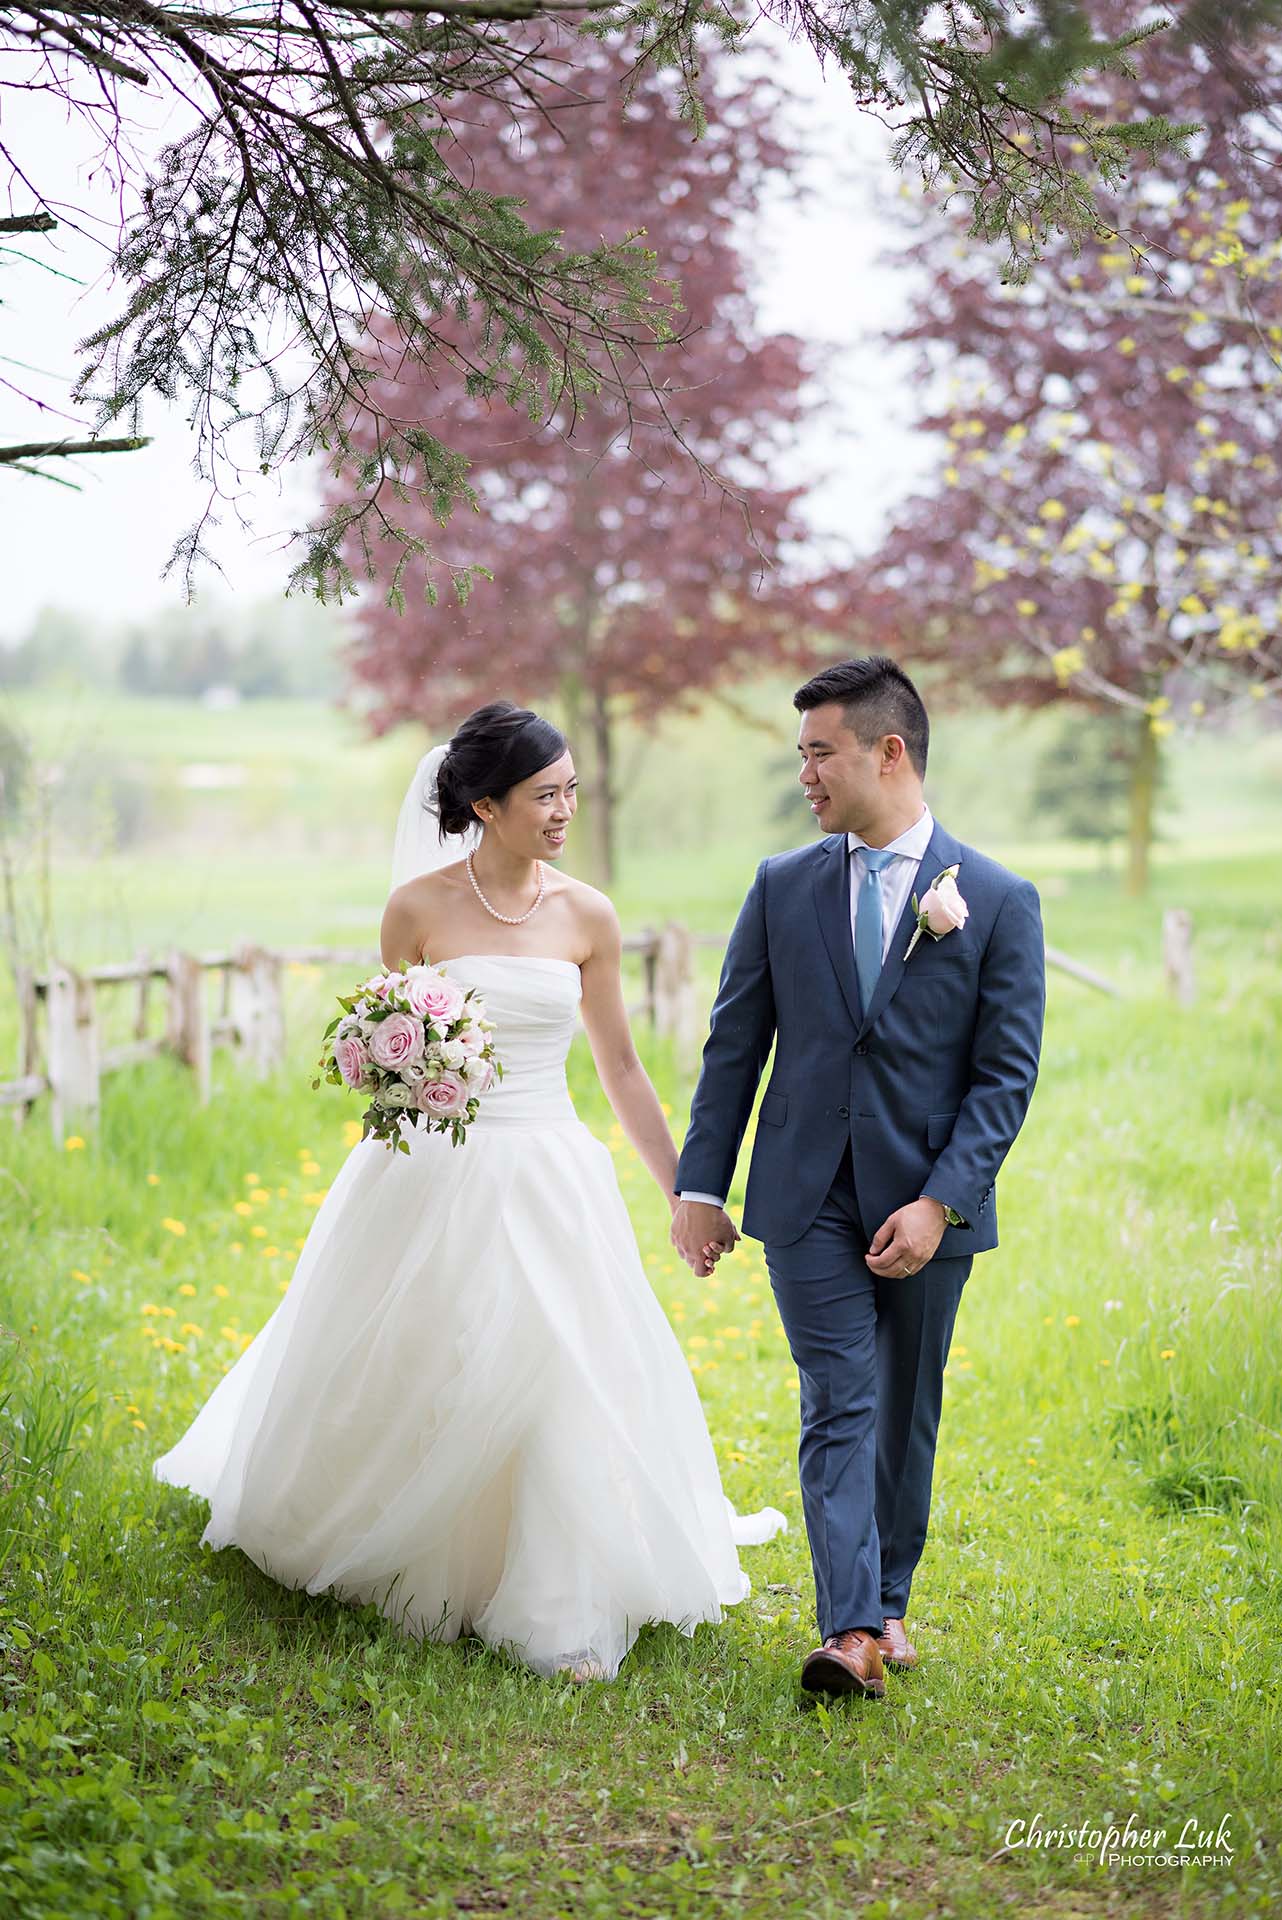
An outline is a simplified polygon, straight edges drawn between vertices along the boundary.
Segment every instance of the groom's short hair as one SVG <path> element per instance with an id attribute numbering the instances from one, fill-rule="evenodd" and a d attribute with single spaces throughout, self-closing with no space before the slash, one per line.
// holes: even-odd
<path id="1" fill-rule="evenodd" d="M 831 702 L 842 705 L 845 723 L 865 749 L 892 732 L 902 737 L 909 757 L 919 777 L 925 778 L 929 743 L 929 721 L 925 706 L 911 678 L 889 656 L 866 656 L 833 663 L 807 681 L 793 696 L 794 706 L 800 713 Z"/>

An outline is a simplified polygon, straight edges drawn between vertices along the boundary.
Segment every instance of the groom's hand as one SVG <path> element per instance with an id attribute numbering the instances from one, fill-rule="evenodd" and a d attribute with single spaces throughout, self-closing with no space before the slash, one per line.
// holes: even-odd
<path id="1" fill-rule="evenodd" d="M 876 1275 L 890 1279 L 905 1278 L 919 1271 L 934 1256 L 947 1224 L 942 1203 L 930 1197 L 924 1196 L 891 1214 L 877 1231 L 870 1244 L 865 1262 Z"/>
<path id="2" fill-rule="evenodd" d="M 741 1236 L 723 1208 L 696 1201 L 680 1201 L 673 1213 L 670 1239 L 697 1278 L 707 1277 L 712 1271 L 722 1251 L 729 1251 Z"/>

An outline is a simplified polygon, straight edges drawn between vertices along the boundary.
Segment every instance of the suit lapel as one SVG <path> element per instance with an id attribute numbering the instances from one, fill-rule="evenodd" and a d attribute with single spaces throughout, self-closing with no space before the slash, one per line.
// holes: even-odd
<path id="1" fill-rule="evenodd" d="M 866 1036 L 891 1000 L 903 977 L 905 957 L 916 923 L 912 905 L 912 894 L 916 894 L 919 901 L 939 873 L 958 858 L 960 850 L 957 842 L 935 820 L 931 837 L 892 938 L 867 1011 L 858 1023 L 858 1040 Z M 848 944 L 851 948 L 853 973 L 853 943 L 847 922 Z"/>
<path id="2" fill-rule="evenodd" d="M 813 884 L 815 904 L 824 941 L 855 1027 L 860 1027 L 862 1010 L 854 958 L 850 911 L 850 861 L 846 834 L 829 837 L 823 856 L 818 862 Z"/>

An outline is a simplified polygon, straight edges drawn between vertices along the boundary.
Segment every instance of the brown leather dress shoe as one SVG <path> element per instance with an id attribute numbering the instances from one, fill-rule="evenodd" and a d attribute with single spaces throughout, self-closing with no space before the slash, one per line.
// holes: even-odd
<path id="1" fill-rule="evenodd" d="M 884 1631 L 877 1639 L 876 1643 L 884 1664 L 892 1668 L 913 1668 L 918 1662 L 917 1651 L 906 1635 L 905 1621 L 901 1618 L 886 1617 L 884 1624 Z"/>
<path id="2" fill-rule="evenodd" d="M 821 1647 L 813 1651 L 802 1664 L 801 1685 L 806 1691 L 839 1694 L 857 1693 L 867 1697 L 882 1698 L 885 1692 L 884 1670 L 877 1640 L 869 1630 L 854 1629 L 828 1636 Z"/>

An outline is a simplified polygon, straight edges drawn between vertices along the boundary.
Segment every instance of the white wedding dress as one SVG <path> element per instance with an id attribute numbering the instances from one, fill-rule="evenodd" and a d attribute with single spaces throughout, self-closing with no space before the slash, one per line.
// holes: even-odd
<path id="1" fill-rule="evenodd" d="M 211 1503 L 201 1544 L 237 1547 L 280 1583 L 376 1604 L 403 1632 L 448 1640 L 469 1631 L 545 1673 L 583 1664 L 612 1678 L 644 1622 L 671 1621 L 688 1634 L 749 1594 L 735 1544 L 764 1540 L 787 1523 L 775 1509 L 738 1517 L 725 1499 L 698 1395 L 680 1346 L 649 1286 L 608 1150 L 576 1116 L 564 1073 L 582 987 L 575 962 L 526 956 L 470 955 L 444 963 L 450 976 L 483 992 L 506 1076 L 486 1094 L 465 1143 L 408 1128 L 408 1156 L 369 1138 L 352 1149 L 318 1211 L 285 1296 L 173 1448 L 152 1464 L 157 1479 L 193 1490 Z"/>

